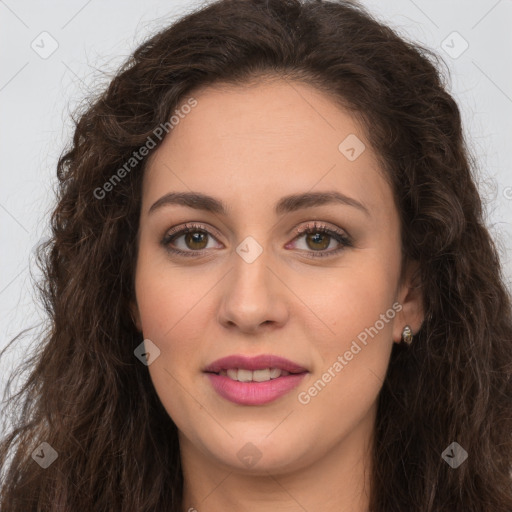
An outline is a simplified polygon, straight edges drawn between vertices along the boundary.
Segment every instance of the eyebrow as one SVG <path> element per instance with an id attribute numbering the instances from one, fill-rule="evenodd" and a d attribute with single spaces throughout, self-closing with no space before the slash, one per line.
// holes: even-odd
<path id="1" fill-rule="evenodd" d="M 369 210 L 360 202 L 355 199 L 338 192 L 332 191 L 326 192 L 310 192 L 290 195 L 282 198 L 275 205 L 275 211 L 276 215 L 280 215 L 296 211 L 304 208 L 313 207 L 336 203 L 354 207 L 360 210 L 368 216 L 370 216 Z M 158 199 L 148 210 L 148 215 L 167 205 L 180 205 L 217 214 L 227 215 L 228 209 L 226 205 L 220 200 L 211 196 L 196 192 L 171 192 Z"/>

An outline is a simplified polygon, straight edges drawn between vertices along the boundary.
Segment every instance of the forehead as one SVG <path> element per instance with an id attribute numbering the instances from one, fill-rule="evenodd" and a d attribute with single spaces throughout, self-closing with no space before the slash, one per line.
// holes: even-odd
<path id="1" fill-rule="evenodd" d="M 216 191 L 229 202 L 230 198 L 261 203 L 262 199 L 274 203 L 278 196 L 315 189 L 333 189 L 356 196 L 369 198 L 366 202 L 380 209 L 379 200 L 388 202 L 391 193 L 379 167 L 376 156 L 366 139 L 363 128 L 355 118 L 342 109 L 326 94 L 306 84 L 283 79 L 237 86 L 221 84 L 200 89 L 182 100 L 182 106 L 192 96 L 197 103 L 183 114 L 159 147 L 150 155 L 144 181 L 144 204 L 171 190 Z"/>

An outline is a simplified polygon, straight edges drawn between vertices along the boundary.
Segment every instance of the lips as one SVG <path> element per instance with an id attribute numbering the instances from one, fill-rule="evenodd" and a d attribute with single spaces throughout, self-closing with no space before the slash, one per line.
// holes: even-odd
<path id="1" fill-rule="evenodd" d="M 238 355 L 233 355 L 214 361 L 203 370 L 215 391 L 223 398 L 238 405 L 249 406 L 260 406 L 274 401 L 286 395 L 300 384 L 309 371 L 297 363 L 281 357 L 272 355 L 261 355 L 254 357 Z"/>
<path id="2" fill-rule="evenodd" d="M 258 356 L 253 357 L 240 355 L 232 355 L 217 360 L 207 366 L 203 371 L 207 373 L 218 373 L 229 370 L 240 369 L 252 371 L 276 368 L 292 374 L 304 373 L 309 371 L 297 363 L 282 357 L 274 355 L 263 354 Z"/>

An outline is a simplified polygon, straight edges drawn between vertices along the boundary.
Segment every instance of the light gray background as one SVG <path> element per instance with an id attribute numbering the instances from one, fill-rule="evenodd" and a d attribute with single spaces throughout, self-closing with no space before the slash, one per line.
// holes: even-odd
<path id="1" fill-rule="evenodd" d="M 118 65 L 150 34 L 198 5 L 198 1 L 128 0 L 94 0 L 52 1 L 0 0 L 0 113 L 0 149 L 1 155 L 0 220 L 1 254 L 0 295 L 0 349 L 20 331 L 41 321 L 43 312 L 35 302 L 35 292 L 30 279 L 29 267 L 38 276 L 37 270 L 32 263 L 34 247 L 47 233 L 57 159 L 73 130 L 69 114 L 82 99 L 108 83 Z M 399 30 L 402 35 L 436 50 L 443 56 L 451 71 L 451 91 L 461 107 L 468 140 L 480 165 L 480 189 L 487 206 L 487 222 L 499 246 L 508 287 L 512 287 L 512 176 L 511 158 L 512 70 L 511 62 L 512 36 L 512 1 L 508 0 L 398 0 L 383 2 L 368 0 L 362 2 L 378 17 Z M 4 388 L 8 371 L 22 361 L 30 335 L 2 360 L 0 367 L 0 393 Z M 56 51 L 47 57 L 52 45 L 58 44 Z"/>

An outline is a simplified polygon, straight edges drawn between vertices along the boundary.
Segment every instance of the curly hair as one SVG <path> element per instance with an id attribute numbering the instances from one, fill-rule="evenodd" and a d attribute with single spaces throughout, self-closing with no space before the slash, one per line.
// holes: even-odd
<path id="1" fill-rule="evenodd" d="M 482 201 L 477 189 L 474 163 L 464 138 L 460 113 L 440 70 L 441 60 L 433 52 L 407 41 L 352 2 L 300 0 L 219 0 L 196 9 L 146 40 L 124 63 L 104 91 L 76 112 L 73 139 L 59 157 L 56 206 L 51 215 L 52 238 L 39 247 L 37 263 L 44 272 L 38 287 L 49 321 L 34 352 L 22 366 L 31 372 L 18 393 L 8 399 L 15 423 L 0 444 L 1 489 L 0 508 L 6 512 L 123 511 L 181 511 L 183 483 L 177 429 L 159 400 L 146 367 L 133 356 L 141 337 L 130 316 L 129 303 L 135 298 L 134 281 L 142 182 L 147 157 L 142 158 L 99 198 L 100 190 L 194 90 L 216 83 L 242 85 L 261 77 L 280 77 L 313 85 L 361 120 L 392 189 L 400 220 L 403 261 L 418 261 L 426 321 L 409 348 L 394 344 L 386 378 L 378 398 L 370 505 L 371 512 L 512 511 L 512 308 L 497 250 L 484 221 Z M 470 454 L 467 460 L 455 470 L 443 461 L 441 452 L 455 440 Z M 59 455 L 46 471 L 32 461 L 31 453 L 46 441 Z"/>

